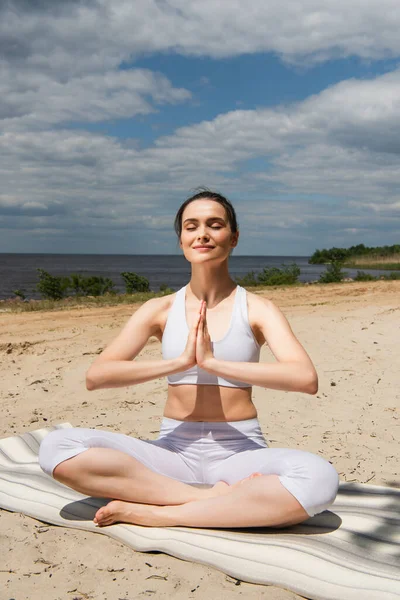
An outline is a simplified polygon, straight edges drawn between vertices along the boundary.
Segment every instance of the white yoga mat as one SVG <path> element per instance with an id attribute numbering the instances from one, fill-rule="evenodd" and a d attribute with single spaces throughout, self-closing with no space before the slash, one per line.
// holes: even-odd
<path id="1" fill-rule="evenodd" d="M 400 489 L 358 484 L 342 484 L 333 507 L 300 525 L 282 530 L 266 529 L 209 530 L 180 527 L 164 528 L 150 528 L 119 523 L 102 529 L 95 527 L 92 520 L 97 509 L 107 501 L 102 499 L 86 497 L 57 482 L 41 471 L 38 462 L 38 451 L 41 440 L 53 429 L 72 427 L 67 423 L 0 440 L 0 508 L 25 514 L 44 522 L 66 527 L 78 528 L 109 536 L 139 551 L 161 551 L 185 560 L 212 566 L 239 580 L 260 584 L 271 584 L 283 587 L 313 600 L 400 600 Z"/>

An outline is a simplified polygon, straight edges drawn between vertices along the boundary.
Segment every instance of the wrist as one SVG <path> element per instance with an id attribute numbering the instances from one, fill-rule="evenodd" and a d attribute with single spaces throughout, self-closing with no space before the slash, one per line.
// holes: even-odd
<path id="1" fill-rule="evenodd" d="M 173 369 L 172 373 L 176 373 L 187 370 L 191 366 L 188 361 L 185 357 L 180 356 L 176 358 L 171 360 L 171 365 Z"/>
<path id="2" fill-rule="evenodd" d="M 216 358 L 213 356 L 203 360 L 201 364 L 198 365 L 204 370 L 208 372 L 213 373 L 215 370 L 218 362 Z"/>

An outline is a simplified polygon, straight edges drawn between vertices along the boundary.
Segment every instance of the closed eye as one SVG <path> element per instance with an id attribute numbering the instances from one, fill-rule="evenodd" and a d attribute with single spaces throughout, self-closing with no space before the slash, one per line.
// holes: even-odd
<path id="1" fill-rule="evenodd" d="M 214 229 L 220 229 L 223 227 L 220 225 L 215 225 L 210 228 Z M 187 227 L 186 230 L 189 231 L 193 231 L 197 228 L 195 227 Z"/>

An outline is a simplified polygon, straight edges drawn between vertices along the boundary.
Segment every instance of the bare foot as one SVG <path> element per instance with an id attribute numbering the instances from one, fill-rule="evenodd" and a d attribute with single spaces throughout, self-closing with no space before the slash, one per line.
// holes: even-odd
<path id="1" fill-rule="evenodd" d="M 162 507 L 119 500 L 113 500 L 98 510 L 94 518 L 94 523 L 100 527 L 110 525 L 117 522 L 129 523 L 150 526 L 163 526 L 168 525 L 166 519 L 163 515 Z M 215 497 L 223 495 L 229 492 L 232 488 L 226 482 L 220 481 L 210 488 L 199 488 L 199 499 L 203 499 Z"/>
<path id="2" fill-rule="evenodd" d="M 163 526 L 167 525 L 166 520 L 162 518 L 161 507 L 143 504 L 134 503 L 118 500 L 113 500 L 98 510 L 93 520 L 95 524 L 100 527 L 111 525 L 115 523 L 128 523 L 145 526 Z"/>

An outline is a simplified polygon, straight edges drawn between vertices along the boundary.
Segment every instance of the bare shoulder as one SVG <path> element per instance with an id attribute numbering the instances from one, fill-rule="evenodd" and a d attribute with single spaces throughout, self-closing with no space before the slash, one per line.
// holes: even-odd
<path id="1" fill-rule="evenodd" d="M 280 309 L 269 299 L 254 293 L 248 293 L 248 303 L 249 321 L 254 331 L 260 331 L 273 354 L 278 361 L 300 361 L 314 372 L 316 372 L 307 353 L 293 332 L 291 327 L 287 319 Z"/>
<path id="2" fill-rule="evenodd" d="M 176 295 L 176 291 L 175 293 L 169 294 L 164 296 L 152 298 L 143 303 L 140 308 L 144 308 L 150 312 L 156 312 L 160 310 L 164 310 L 164 309 L 168 310 L 172 304 L 174 299 Z"/>
<path id="3" fill-rule="evenodd" d="M 174 293 L 170 295 L 151 299 L 139 306 L 132 315 L 120 332 L 103 351 L 97 358 L 95 362 L 100 362 L 106 360 L 133 360 L 144 347 L 152 335 L 161 341 L 165 315 L 167 314 L 174 297 Z"/>
<path id="4" fill-rule="evenodd" d="M 247 301 L 249 312 L 249 317 L 251 312 L 254 317 L 265 318 L 269 316 L 272 317 L 276 315 L 282 314 L 281 310 L 278 307 L 273 301 L 266 297 L 247 291 Z"/>
<path id="5" fill-rule="evenodd" d="M 150 299 L 138 308 L 137 313 L 141 312 L 141 316 L 149 321 L 152 325 L 153 334 L 160 340 L 161 340 L 165 325 L 168 313 L 173 303 L 177 293 L 175 293 L 164 296 Z"/>
<path id="6" fill-rule="evenodd" d="M 273 326 L 276 321 L 281 319 L 286 320 L 283 314 L 276 304 L 273 301 L 266 297 L 247 291 L 247 303 L 248 307 L 249 323 L 258 342 L 261 345 L 267 342 L 267 332 L 269 327 Z"/>

